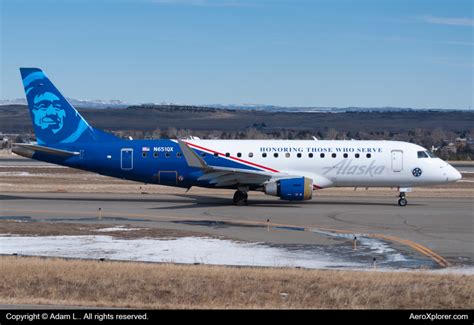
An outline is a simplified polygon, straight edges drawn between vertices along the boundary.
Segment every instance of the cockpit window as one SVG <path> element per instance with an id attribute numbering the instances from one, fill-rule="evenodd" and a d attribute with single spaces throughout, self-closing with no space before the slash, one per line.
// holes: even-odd
<path id="1" fill-rule="evenodd" d="M 429 158 L 428 154 L 424 151 L 418 151 L 418 158 Z"/>
<path id="2" fill-rule="evenodd" d="M 426 151 L 426 153 L 429 157 L 434 158 L 436 158 L 436 156 L 430 151 Z"/>

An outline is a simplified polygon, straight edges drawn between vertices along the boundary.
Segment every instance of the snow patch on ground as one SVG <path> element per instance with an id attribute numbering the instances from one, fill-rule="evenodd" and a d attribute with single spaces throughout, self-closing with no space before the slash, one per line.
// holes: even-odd
<path id="1" fill-rule="evenodd" d="M 28 172 L 0 172 L 0 177 L 5 176 L 12 176 L 23 177 L 27 177 L 36 176 Z"/>
<path id="2" fill-rule="evenodd" d="M 192 264 L 196 263 L 214 265 L 249 266 L 280 267 L 297 267 L 317 269 L 343 269 L 373 271 L 373 265 L 370 261 L 364 262 L 351 262 L 333 255 L 305 249 L 297 250 L 291 250 L 281 247 L 274 247 L 261 243 L 251 243 L 203 237 L 189 237 L 158 239 L 153 238 L 133 239 L 120 239 L 106 235 L 60 236 L 23 236 L 0 234 L 0 254 L 9 255 L 16 254 L 20 255 L 75 258 L 119 260 Z M 452 267 L 438 270 L 421 270 L 441 274 L 449 273 L 474 275 L 474 267 Z M 384 266 L 377 267 L 377 271 L 417 272 L 418 270 Z M 378 242 L 365 243 L 372 246 L 375 251 L 387 253 L 388 248 Z M 114 231 L 134 230 L 129 228 L 113 227 L 99 230 Z M 390 258 L 394 260 L 405 260 L 404 256 L 395 252 Z"/>
<path id="3" fill-rule="evenodd" d="M 253 266 L 286 267 L 321 268 L 364 268 L 369 267 L 363 263 L 353 263 L 306 251 L 290 251 L 283 248 L 277 248 L 258 243 L 246 243 L 202 237 L 185 237 L 173 239 L 119 239 L 104 235 L 90 236 L 46 236 L 42 237 L 24 236 L 10 236 L 0 235 L 0 254 L 11 254 L 76 258 L 122 260 L 154 262 L 162 262 L 191 264 L 196 263 L 218 265 Z"/>
<path id="4" fill-rule="evenodd" d="M 407 261 L 407 258 L 402 254 L 393 249 L 388 243 L 378 239 L 368 237 L 368 235 L 359 233 L 349 234 L 351 233 L 338 233 L 332 232 L 316 229 L 311 229 L 311 232 L 322 234 L 327 236 L 347 239 L 354 240 L 355 236 L 357 239 L 357 245 L 360 247 L 365 247 L 369 250 L 374 254 L 386 256 L 385 257 L 388 262 L 398 262 Z"/>
<path id="5" fill-rule="evenodd" d="M 144 229 L 145 228 L 126 228 L 123 226 L 119 226 L 115 227 L 103 228 L 95 230 L 95 232 L 109 232 L 126 231 L 132 231 Z"/>

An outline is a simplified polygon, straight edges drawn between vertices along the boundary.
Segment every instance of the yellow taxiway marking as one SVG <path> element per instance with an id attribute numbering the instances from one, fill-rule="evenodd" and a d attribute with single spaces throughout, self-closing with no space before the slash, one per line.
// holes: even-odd
<path id="1" fill-rule="evenodd" d="M 444 267 L 446 267 L 450 266 L 450 263 L 445 259 L 433 251 L 422 245 L 418 243 L 414 242 L 410 240 L 399 238 L 394 236 L 379 234 L 370 234 L 371 237 L 383 239 L 391 241 L 400 243 L 409 246 L 425 255 L 430 257 L 434 260 L 440 265 Z"/>
<path id="2" fill-rule="evenodd" d="M 451 266 L 449 262 L 441 256 L 428 248 L 418 243 L 405 239 L 390 235 L 364 233 L 366 236 L 394 242 L 405 245 L 422 254 L 429 257 L 442 267 L 446 267 Z M 224 218 L 226 222 L 238 225 L 255 225 L 275 227 L 285 227 L 303 229 L 304 231 L 319 230 L 343 234 L 354 234 L 354 232 L 345 230 L 330 228 L 325 228 L 316 226 L 312 227 L 276 223 L 260 221 L 239 220 Z M 185 220 L 202 220 L 202 217 L 194 217 L 188 216 L 184 217 L 174 216 L 167 216 L 142 213 L 124 213 L 115 211 L 101 210 L 101 217 L 108 216 L 133 217 L 145 218 L 177 220 L 175 219 Z M 70 215 L 75 214 L 98 217 L 99 213 L 99 210 L 89 211 L 81 211 L 45 210 L 10 209 L 2 209 L 2 211 L 7 211 L 21 213 L 32 213 Z"/>

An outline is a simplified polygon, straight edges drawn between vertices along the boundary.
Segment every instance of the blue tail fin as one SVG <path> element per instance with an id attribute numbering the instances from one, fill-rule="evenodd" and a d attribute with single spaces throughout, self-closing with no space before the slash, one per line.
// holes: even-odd
<path id="1" fill-rule="evenodd" d="M 85 119 L 80 114 L 62 95 L 41 69 L 35 68 L 20 68 L 21 75 L 30 112 L 36 137 L 38 144 L 48 145 L 51 144 L 68 144 L 80 142 L 103 141 L 117 141 L 119 138 L 96 129 L 89 125 Z"/>

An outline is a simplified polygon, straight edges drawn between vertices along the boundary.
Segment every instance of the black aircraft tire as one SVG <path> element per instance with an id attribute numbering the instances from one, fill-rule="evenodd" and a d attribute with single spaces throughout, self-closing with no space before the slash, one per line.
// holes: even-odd
<path id="1" fill-rule="evenodd" d="M 404 198 L 400 198 L 398 201 L 398 205 L 403 207 L 407 205 L 407 200 Z"/>
<path id="2" fill-rule="evenodd" d="M 236 206 L 240 206 L 247 205 L 247 200 L 248 196 L 247 193 L 240 191 L 236 191 L 233 198 L 233 201 Z"/>

